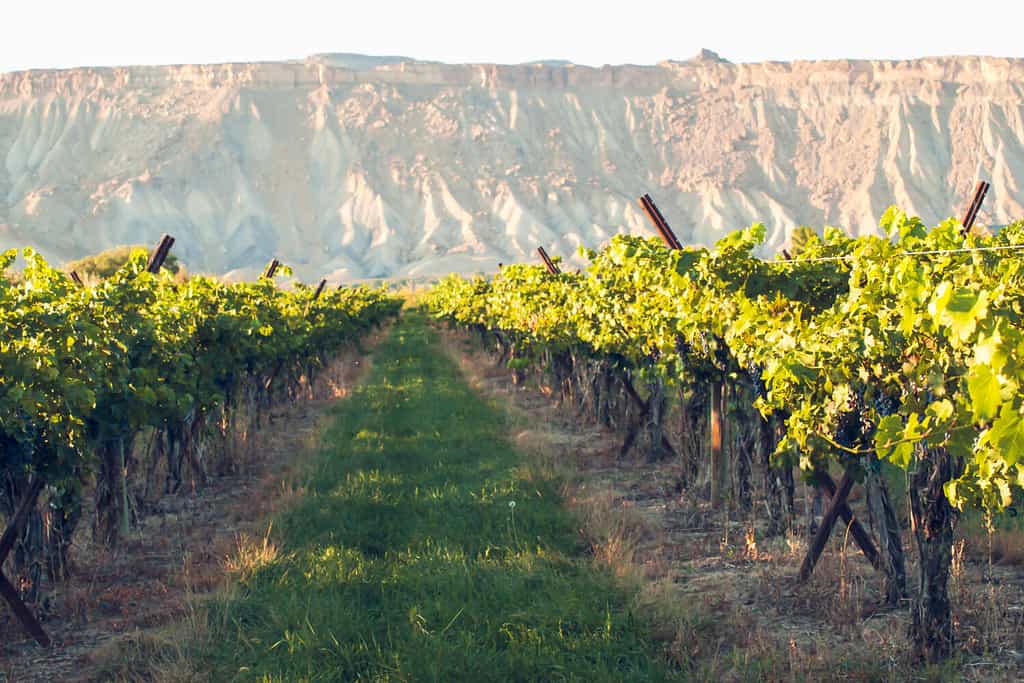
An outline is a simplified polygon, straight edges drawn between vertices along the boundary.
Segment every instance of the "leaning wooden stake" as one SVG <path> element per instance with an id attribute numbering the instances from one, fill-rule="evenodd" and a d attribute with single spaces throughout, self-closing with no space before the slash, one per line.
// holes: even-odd
<path id="1" fill-rule="evenodd" d="M 561 272 L 557 265 L 553 262 L 543 247 L 539 245 L 537 251 L 550 274 L 559 275 Z"/>
<path id="2" fill-rule="evenodd" d="M 164 263 L 175 240 L 171 235 L 163 234 L 151 253 L 146 267 L 146 271 L 153 274 L 157 274 Z"/>
<path id="3" fill-rule="evenodd" d="M 327 279 L 322 279 L 314 293 L 313 298 L 314 303 L 318 299 L 324 290 L 327 283 Z"/>
<path id="4" fill-rule="evenodd" d="M 724 446 L 726 427 L 723 406 L 723 390 L 724 386 L 722 382 L 713 382 L 711 388 L 711 399 L 709 408 L 710 438 L 710 454 L 711 504 L 713 509 L 718 509 L 721 505 L 721 497 L 724 463 Z M 650 221 L 668 248 L 672 250 L 682 250 L 682 245 L 649 194 L 644 194 L 638 201 Z"/>
<path id="5" fill-rule="evenodd" d="M 21 599 L 16 588 L 11 584 L 2 571 L 3 564 L 14 545 L 18 534 L 23 526 L 27 517 L 36 502 L 44 484 L 41 477 L 37 477 L 0 539 L 0 594 L 5 599 L 24 628 L 41 646 L 48 647 L 51 641 L 36 618 Z"/>
<path id="6" fill-rule="evenodd" d="M 639 200 L 640 205 L 644 210 L 647 216 L 663 240 L 670 249 L 682 249 L 682 245 L 679 241 L 649 194 L 644 194 Z"/>
<path id="7" fill-rule="evenodd" d="M 283 367 L 285 361 L 281 360 L 275 367 L 270 376 L 266 381 L 264 387 L 264 391 L 268 391 L 273 384 Z M 326 277 L 320 281 L 311 301 L 305 310 L 305 315 L 308 316 L 311 304 L 317 300 L 324 290 L 327 282 Z M 266 271 L 272 274 L 263 277 L 273 277 L 272 273 L 276 270 L 279 263 L 275 258 Z M 338 288 L 341 289 L 341 284 Z"/>
<path id="8" fill-rule="evenodd" d="M 79 275 L 76 271 L 73 270 L 68 273 L 69 278 L 78 286 L 84 288 L 85 286 L 83 281 Z"/>
<path id="9" fill-rule="evenodd" d="M 327 281 L 326 279 L 322 279 L 315 290 L 312 298 L 306 306 L 305 310 L 305 314 L 308 316 L 311 309 L 314 303 L 318 300 L 325 288 Z"/>
<path id="10" fill-rule="evenodd" d="M 973 226 L 980 208 L 991 185 L 985 180 L 978 180 L 972 198 L 965 211 L 961 220 L 964 232 L 969 232 Z"/>
<path id="11" fill-rule="evenodd" d="M 273 258 L 267 267 L 262 277 L 272 279 L 275 275 L 280 263 L 277 258 Z"/>

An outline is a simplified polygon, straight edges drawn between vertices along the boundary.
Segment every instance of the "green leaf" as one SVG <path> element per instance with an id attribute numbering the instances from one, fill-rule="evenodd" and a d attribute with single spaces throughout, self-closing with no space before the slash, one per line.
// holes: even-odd
<path id="1" fill-rule="evenodd" d="M 949 299 L 946 308 L 950 323 L 951 330 L 958 336 L 961 341 L 966 341 L 975 329 L 977 321 L 984 317 L 987 313 L 987 294 L 984 290 L 979 293 L 966 288 L 958 288 Z"/>
<path id="2" fill-rule="evenodd" d="M 874 441 L 876 452 L 880 459 L 887 459 L 902 469 L 907 469 L 911 460 L 913 452 L 912 443 L 899 443 L 904 437 L 904 424 L 902 418 L 898 415 L 891 415 L 881 419 L 876 430 Z"/>
<path id="3" fill-rule="evenodd" d="M 976 436 L 976 432 L 972 430 L 961 429 L 950 432 L 946 441 L 946 447 L 951 456 L 965 460 L 969 459 L 972 453 Z"/>
<path id="4" fill-rule="evenodd" d="M 931 403 L 926 410 L 927 414 L 931 415 L 939 422 L 946 422 L 951 419 L 954 413 L 954 407 L 951 401 L 947 399 L 943 399 Z"/>
<path id="5" fill-rule="evenodd" d="M 968 373 L 967 383 L 975 422 L 986 422 L 995 417 L 998 413 L 1001 402 L 1000 395 L 1000 383 L 988 365 L 975 365 Z"/>
<path id="6" fill-rule="evenodd" d="M 996 447 L 1008 465 L 1015 465 L 1019 460 L 1020 454 L 1024 448 L 1024 422 L 1019 414 L 1008 404 L 1003 406 L 999 417 L 993 423 L 992 427 L 985 436 L 986 441 Z"/>
<path id="7" fill-rule="evenodd" d="M 913 457 L 913 445 L 908 442 L 903 442 L 895 446 L 888 455 L 888 460 L 898 467 L 904 470 L 908 469 Z"/>
<path id="8" fill-rule="evenodd" d="M 685 250 L 676 252 L 679 255 L 675 266 L 675 270 L 678 275 L 685 275 L 689 273 L 695 264 L 699 262 L 703 256 L 703 252 L 692 250 Z"/>
<path id="9" fill-rule="evenodd" d="M 1012 495 L 1009 483 L 1005 480 L 1000 478 L 995 481 L 997 487 L 1000 495 L 1000 503 L 999 508 L 1003 509 L 1009 506 L 1012 502 Z"/>
<path id="10" fill-rule="evenodd" d="M 966 499 L 958 494 L 958 480 L 950 480 L 943 485 L 944 493 L 950 504 L 958 509 L 963 509 Z"/>

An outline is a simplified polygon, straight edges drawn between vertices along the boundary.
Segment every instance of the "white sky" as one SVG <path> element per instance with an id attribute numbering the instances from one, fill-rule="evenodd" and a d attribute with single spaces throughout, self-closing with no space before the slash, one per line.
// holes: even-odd
<path id="1" fill-rule="evenodd" d="M 968 53 L 1024 58 L 1024 0 L 819 0 L 656 2 L 649 0 L 571 0 L 506 0 L 499 2 L 453 0 L 389 1 L 383 0 L 283 1 L 153 0 L 5 0 L 0 6 L 0 72 L 33 68 L 139 64 L 198 63 L 295 59 L 321 52 L 353 52 L 378 55 L 393 54 L 440 61 L 514 63 L 539 59 L 567 59 L 580 64 L 652 64 L 664 59 L 687 59 L 704 46 L 735 62 L 776 60 L 847 58 L 897 59 Z"/>

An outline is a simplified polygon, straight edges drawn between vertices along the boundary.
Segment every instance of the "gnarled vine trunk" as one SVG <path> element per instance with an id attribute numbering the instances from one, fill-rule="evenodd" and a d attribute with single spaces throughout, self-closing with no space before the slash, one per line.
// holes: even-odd
<path id="1" fill-rule="evenodd" d="M 777 467 L 772 465 L 771 457 L 785 429 L 784 421 L 779 415 L 774 415 L 760 421 L 760 442 L 759 451 L 762 459 L 764 495 L 768 520 L 767 535 L 779 535 L 791 527 L 793 519 L 795 486 L 791 467 L 787 463 Z"/>
<path id="2" fill-rule="evenodd" d="M 909 485 L 912 529 L 918 551 L 920 587 L 912 608 L 912 621 L 910 629 L 916 657 L 929 663 L 938 663 L 948 658 L 953 653 L 954 639 L 948 588 L 956 517 L 956 512 L 945 497 L 944 484 L 955 476 L 955 463 L 946 448 L 918 449 L 917 471 L 912 475 Z"/>
<path id="3" fill-rule="evenodd" d="M 698 484 L 702 472 L 706 472 L 707 417 L 709 411 L 707 405 L 708 395 L 703 385 L 696 385 L 687 390 L 681 387 L 679 391 L 680 444 L 681 466 L 681 483 L 685 488 Z"/>
<path id="4" fill-rule="evenodd" d="M 739 419 L 733 420 L 732 439 L 734 470 L 733 482 L 735 495 L 739 509 L 747 513 L 752 509 L 753 501 L 753 492 L 751 483 L 753 455 L 758 445 L 761 417 L 755 410 L 740 408 L 750 402 L 742 399 L 733 407 Z M 733 385 L 732 392 L 741 391 L 739 386 Z"/>
<path id="5" fill-rule="evenodd" d="M 865 458 L 865 485 L 868 507 L 879 539 L 879 556 L 882 570 L 885 577 L 884 588 L 887 603 L 894 606 L 899 605 L 907 594 L 905 565 L 900 526 L 884 479 L 880 470 L 880 464 L 875 454 L 870 452 Z"/>
<path id="6" fill-rule="evenodd" d="M 46 546 L 45 554 L 48 573 L 51 580 L 57 581 L 66 579 L 69 575 L 68 559 L 73 535 L 83 515 L 81 492 L 77 487 L 69 487 L 59 491 L 51 489 L 47 506 L 42 518 L 43 526 L 43 539 Z"/>
<path id="7" fill-rule="evenodd" d="M 96 511 L 93 529 L 94 536 L 107 546 L 114 547 L 130 528 L 130 517 L 131 513 L 128 476 L 131 460 L 131 446 L 134 439 L 129 436 L 116 439 L 103 441 L 97 448 L 98 463 L 95 492 Z"/>

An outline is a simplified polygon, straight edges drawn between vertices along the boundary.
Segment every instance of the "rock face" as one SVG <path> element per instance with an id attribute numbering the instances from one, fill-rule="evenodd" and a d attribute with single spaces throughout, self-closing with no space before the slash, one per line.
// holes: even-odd
<path id="1" fill-rule="evenodd" d="M 555 61 L 516 65 L 452 65 L 389 57 L 319 55 L 297 62 L 157 67 L 98 68 L 0 73 L 0 248 L 32 244 L 57 263 L 118 244 L 154 242 L 162 231 L 177 237 L 175 251 L 192 271 L 251 273 L 276 255 L 306 278 L 347 279 L 493 270 L 498 262 L 532 260 L 536 245 L 567 256 L 581 244 L 595 246 L 619 231 L 650 232 L 635 198 L 650 191 L 684 243 L 710 244 L 728 230 L 761 221 L 769 227 L 768 251 L 782 247 L 794 225 L 836 225 L 856 234 L 875 231 L 879 214 L 892 202 L 933 222 L 960 211 L 979 174 L 993 182 L 980 221 L 1001 225 L 1024 215 L 1024 60 L 966 57 L 894 62 L 855 61 L 731 64 L 707 50 L 693 60 L 648 66 L 583 67 Z"/>

